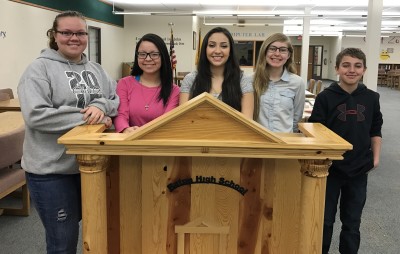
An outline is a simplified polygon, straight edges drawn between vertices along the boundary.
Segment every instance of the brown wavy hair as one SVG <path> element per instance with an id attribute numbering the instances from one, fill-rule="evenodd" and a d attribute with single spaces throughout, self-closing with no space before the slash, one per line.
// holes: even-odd
<path id="1" fill-rule="evenodd" d="M 46 34 L 49 39 L 49 48 L 56 50 L 58 50 L 58 46 L 55 40 L 55 38 L 54 36 L 57 31 L 58 26 L 58 22 L 60 18 L 67 17 L 77 17 L 81 19 L 86 23 L 86 21 L 83 15 L 80 13 L 76 11 L 71 11 L 70 10 L 62 12 L 55 17 L 52 28 L 48 29 L 46 33 Z"/>

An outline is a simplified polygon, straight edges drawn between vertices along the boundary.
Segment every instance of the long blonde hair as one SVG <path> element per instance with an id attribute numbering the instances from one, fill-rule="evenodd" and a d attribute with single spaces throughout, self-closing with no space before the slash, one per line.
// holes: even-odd
<path id="1" fill-rule="evenodd" d="M 289 72 L 293 73 L 297 73 L 293 59 L 293 54 L 294 50 L 289 38 L 285 35 L 281 33 L 274 33 L 265 40 L 261 46 L 258 57 L 255 70 L 254 79 L 253 83 L 255 96 L 254 97 L 254 112 L 253 116 L 254 120 L 258 120 L 259 111 L 260 103 L 260 96 L 268 89 L 268 85 L 270 80 L 270 75 L 269 71 L 267 67 L 268 63 L 267 64 L 266 54 L 269 47 L 272 43 L 277 41 L 287 43 L 287 45 L 290 55 L 284 66 Z"/>

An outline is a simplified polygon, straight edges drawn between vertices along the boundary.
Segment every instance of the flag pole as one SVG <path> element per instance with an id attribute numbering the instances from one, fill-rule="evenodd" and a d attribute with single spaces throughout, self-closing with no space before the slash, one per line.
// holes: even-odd
<path id="1" fill-rule="evenodd" d="M 200 55 L 202 43 L 201 34 L 201 28 L 199 28 L 197 45 L 196 54 L 195 65 L 197 66 L 199 62 Z"/>
<path id="2" fill-rule="evenodd" d="M 175 84 L 177 84 L 176 73 L 176 58 L 175 54 L 174 45 L 173 28 L 174 24 L 173 22 L 169 22 L 168 24 L 170 27 L 171 38 L 170 39 L 170 51 L 171 63 L 173 71 L 173 79 Z"/>

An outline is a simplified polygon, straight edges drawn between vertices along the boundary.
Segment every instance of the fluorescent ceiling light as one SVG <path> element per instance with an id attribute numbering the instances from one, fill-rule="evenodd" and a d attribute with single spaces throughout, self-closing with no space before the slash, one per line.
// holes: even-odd
<path id="1" fill-rule="evenodd" d="M 361 16 L 369 14 L 367 12 L 359 11 L 347 11 L 343 13 L 342 13 L 338 11 L 322 11 L 324 10 L 312 11 L 311 9 L 311 14 L 321 16 Z"/>
<path id="2" fill-rule="evenodd" d="M 344 37 L 365 37 L 365 35 L 351 34 L 345 34 Z"/>
<path id="3" fill-rule="evenodd" d="M 311 21 L 310 19 L 310 24 L 313 25 L 329 26 L 333 25 L 337 26 L 338 25 L 342 25 L 346 24 L 346 22 L 338 20 L 330 19 L 329 20 L 325 19 L 320 19 L 314 20 L 316 19 L 312 19 Z M 294 19 L 290 20 L 285 20 L 284 23 L 286 25 L 303 25 L 303 19 Z"/>
<path id="4" fill-rule="evenodd" d="M 153 5 L 161 4 L 161 1 L 157 0 L 148 0 L 144 1 L 130 0 L 116 0 L 111 2 L 114 2 L 112 3 L 127 4 L 144 5 Z"/>
<path id="5" fill-rule="evenodd" d="M 115 0 L 114 3 L 128 4 L 143 5 L 149 5 L 156 4 L 169 5 L 180 4 L 191 5 L 196 6 L 194 5 L 211 6 L 230 6 L 234 5 L 247 6 L 271 6 L 271 4 L 267 4 L 262 0 L 246 0 L 244 3 L 243 0 L 232 0 L 228 1 L 224 0 L 190 0 L 192 1 L 184 0 L 145 0 L 147 1 L 139 0 Z M 290 6 L 300 4 L 303 2 L 303 4 L 308 4 L 309 1 L 286 0 L 286 1 L 278 5 L 285 6 Z"/>
<path id="6" fill-rule="evenodd" d="M 229 22 L 225 23 L 221 22 L 203 22 L 203 25 L 208 26 L 238 26 L 243 27 L 248 26 L 246 27 L 259 26 L 283 26 L 283 23 L 243 23 Z"/>
<path id="7" fill-rule="evenodd" d="M 340 36 L 343 34 L 340 32 L 336 32 L 318 31 L 310 31 L 310 36 Z M 283 33 L 289 36 L 295 36 L 302 35 L 303 33 L 303 31 L 293 30 L 284 30 Z"/>
<path id="8" fill-rule="evenodd" d="M 123 11 L 125 12 L 119 11 L 113 11 L 113 14 L 118 15 L 139 15 L 148 16 L 152 14 L 148 12 L 133 12 L 125 11 L 127 12 Z"/>
<path id="9" fill-rule="evenodd" d="M 398 21 L 387 20 L 383 20 L 382 22 L 382 26 L 394 26 L 398 27 L 400 24 L 400 22 Z"/>
<path id="10" fill-rule="evenodd" d="M 279 11 L 275 10 L 273 11 L 268 11 L 270 12 L 262 11 L 237 11 L 235 12 L 238 16 L 243 17 L 254 17 L 273 16 L 281 16 L 281 17 L 297 15 L 295 16 L 303 16 L 305 15 L 303 10 L 297 10 L 283 11 Z"/>
<path id="11" fill-rule="evenodd" d="M 214 5 L 223 6 L 240 5 L 244 5 L 242 0 L 232 0 L 228 2 L 225 0 L 200 0 L 202 1 L 196 0 L 198 1 L 192 0 L 191 1 L 185 0 L 145 0 L 147 1 L 139 0 L 115 0 L 114 3 L 128 4 L 143 5 L 151 5 L 155 4 L 164 5 L 177 5 L 182 4 L 195 6 L 196 5 L 208 5 L 212 6 Z M 245 4 L 246 5 L 256 5 L 263 6 L 266 4 L 262 1 L 258 0 L 247 0 Z"/>
<path id="12" fill-rule="evenodd" d="M 219 10 L 208 10 L 206 11 L 194 11 L 193 13 L 197 15 L 204 16 L 202 15 L 208 16 L 206 15 L 213 16 L 232 16 L 235 14 L 231 11 Z"/>
<path id="13" fill-rule="evenodd" d="M 246 0 L 245 2 L 242 0 L 229 0 L 231 1 L 223 0 L 203 0 L 199 1 L 191 1 L 192 4 L 200 4 L 204 6 L 208 5 L 213 6 L 217 6 L 215 5 L 222 6 L 230 6 L 234 5 L 247 6 L 267 6 L 267 4 L 262 0 Z M 290 0 L 286 2 L 291 2 Z M 172 1 L 174 0 L 170 0 Z"/>
<path id="14" fill-rule="evenodd" d="M 192 1 L 184 0 L 145 0 L 147 1 L 139 0 L 115 0 L 114 3 L 130 4 L 141 5 L 150 5 L 154 4 L 169 5 L 179 4 L 192 5 L 200 5 L 204 6 L 208 5 L 213 6 L 230 6 L 234 5 L 245 6 L 290 6 L 307 5 L 311 6 L 315 5 L 322 6 L 358 6 L 362 7 L 368 6 L 368 0 L 349 1 L 347 0 L 334 0 L 336 1 L 328 0 L 287 0 L 274 3 L 269 3 L 264 0 L 229 0 L 231 1 L 223 0 L 190 0 Z M 383 0 L 383 6 L 400 6 L 399 0 Z"/>

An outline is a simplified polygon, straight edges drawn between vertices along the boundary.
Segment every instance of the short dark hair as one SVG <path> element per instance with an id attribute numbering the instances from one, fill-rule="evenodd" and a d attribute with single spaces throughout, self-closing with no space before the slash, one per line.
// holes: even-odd
<path id="1" fill-rule="evenodd" d="M 336 57 L 336 62 L 335 67 L 338 68 L 344 56 L 350 56 L 359 59 L 363 61 L 364 68 L 366 68 L 366 56 L 364 52 L 361 49 L 357 48 L 344 48 Z"/>
<path id="2" fill-rule="evenodd" d="M 57 32 L 58 24 L 59 19 L 65 17 L 77 17 L 81 19 L 86 23 L 86 21 L 83 15 L 80 12 L 68 10 L 62 12 L 55 17 L 52 28 L 48 29 L 46 33 L 49 39 L 49 46 L 51 49 L 58 50 L 58 46 L 55 40 L 54 34 Z"/>
<path id="3" fill-rule="evenodd" d="M 135 52 L 135 58 L 131 73 L 132 76 L 143 75 L 143 70 L 139 67 L 138 62 L 138 55 L 137 53 L 140 46 L 143 41 L 147 41 L 152 43 L 156 46 L 160 53 L 161 64 L 160 73 L 161 84 L 161 88 L 158 100 L 163 100 L 164 107 L 166 105 L 171 94 L 172 90 L 173 83 L 172 68 L 169 53 L 166 45 L 163 39 L 159 36 L 155 34 L 148 33 L 141 38 L 136 45 Z"/>

